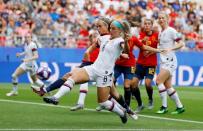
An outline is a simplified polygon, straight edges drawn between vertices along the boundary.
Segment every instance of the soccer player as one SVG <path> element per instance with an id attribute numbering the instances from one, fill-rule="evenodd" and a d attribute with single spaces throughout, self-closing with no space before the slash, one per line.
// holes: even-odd
<path id="1" fill-rule="evenodd" d="M 17 88 L 18 82 L 18 77 L 23 74 L 27 72 L 28 72 L 31 78 L 34 83 L 32 84 L 36 84 L 39 87 L 43 87 L 44 85 L 44 83 L 40 80 L 38 79 L 36 75 L 37 65 L 36 60 L 37 60 L 39 56 L 38 54 L 37 47 L 36 43 L 32 41 L 32 37 L 31 34 L 28 34 L 25 36 L 24 51 L 25 52 L 17 53 L 16 54 L 17 57 L 24 56 L 24 59 L 22 59 L 22 63 L 17 68 L 12 75 L 12 78 L 13 90 L 6 94 L 6 96 L 14 96 L 18 95 L 18 86 Z"/>
<path id="2" fill-rule="evenodd" d="M 153 93 L 152 82 L 156 68 L 157 64 L 157 58 L 156 53 L 151 52 L 142 50 L 140 50 L 138 58 L 136 65 L 135 77 L 133 79 L 133 89 L 135 90 L 136 94 L 136 98 L 138 103 L 138 107 L 136 110 L 136 112 L 140 112 L 143 108 L 144 110 L 144 106 L 141 99 L 140 91 L 138 85 L 139 85 L 139 81 L 145 78 L 145 85 L 148 96 L 149 103 L 148 104 L 148 109 L 152 109 L 153 107 L 153 96 L 152 98 Z M 157 48 L 158 42 L 158 32 L 154 32 L 153 29 L 153 21 L 150 19 L 145 19 L 144 22 L 143 29 L 140 33 L 139 40 L 145 45 L 147 45 L 154 48 Z"/>
<path id="3" fill-rule="evenodd" d="M 172 86 L 172 75 L 175 70 L 176 70 L 177 66 L 177 59 L 174 51 L 180 49 L 184 45 L 182 41 L 181 42 L 181 37 L 179 33 L 173 28 L 168 26 L 168 15 L 162 12 L 161 12 L 158 17 L 158 21 L 162 29 L 159 35 L 159 44 L 160 48 L 166 49 L 168 51 L 164 53 L 166 54 L 160 54 L 160 71 L 157 77 L 156 81 L 162 102 L 162 106 L 161 106 L 160 110 L 157 111 L 158 114 L 163 114 L 168 112 L 167 105 L 167 93 L 171 99 L 175 102 L 177 108 L 176 109 L 173 113 L 172 111 L 171 114 L 179 114 L 184 112 L 185 110 L 183 105 L 182 104 L 176 91 Z"/>
<path id="4" fill-rule="evenodd" d="M 156 53 L 160 51 L 155 48 L 151 47 L 147 45 L 142 44 L 135 36 L 131 36 L 128 41 L 129 51 L 129 52 L 121 54 L 121 56 L 116 62 L 114 69 L 114 78 L 115 82 L 116 80 L 122 73 L 124 76 L 124 95 L 125 101 L 128 106 L 130 105 L 131 93 L 131 88 L 130 88 L 132 85 L 132 78 L 134 77 L 135 69 L 135 65 L 136 61 L 135 57 L 133 53 L 134 46 L 136 46 L 140 48 L 141 50 L 145 50 Z M 136 93 L 133 87 L 132 89 L 132 93 L 135 97 Z M 96 109 L 99 111 L 103 109 L 98 107 Z M 114 99 L 116 97 L 117 95 L 114 95 Z M 115 87 L 113 86 L 111 89 L 112 89 Z M 117 91 L 113 91 L 111 92 L 115 92 Z"/>
<path id="5" fill-rule="evenodd" d="M 115 21 L 115 19 L 110 25 L 110 35 L 102 36 L 99 37 L 98 43 L 100 46 L 100 51 L 97 59 L 96 60 L 93 65 L 82 67 L 84 68 L 78 68 L 72 71 L 71 75 L 55 95 L 49 98 L 44 98 L 44 102 L 56 104 L 61 97 L 67 93 L 73 88 L 75 84 L 79 83 L 83 83 L 91 80 L 95 80 L 96 81 L 97 89 L 97 93 L 98 103 L 110 111 L 114 112 L 118 115 L 119 115 L 123 123 L 127 123 L 127 119 L 126 112 L 119 108 L 118 104 L 108 100 L 108 98 L 110 94 L 110 87 L 112 86 L 113 82 L 113 70 L 116 60 L 120 55 L 123 50 L 127 50 L 128 48 L 127 42 L 125 42 L 126 34 L 126 33 L 130 31 L 126 29 L 129 29 L 128 24 L 126 24 L 126 22 Z"/>

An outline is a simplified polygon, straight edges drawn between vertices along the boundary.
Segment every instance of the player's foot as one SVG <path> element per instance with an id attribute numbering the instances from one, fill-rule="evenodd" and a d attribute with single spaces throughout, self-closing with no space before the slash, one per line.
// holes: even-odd
<path id="1" fill-rule="evenodd" d="M 137 114 L 135 113 L 130 109 L 129 109 L 127 110 L 126 110 L 128 114 L 133 120 L 137 120 L 138 118 Z"/>
<path id="2" fill-rule="evenodd" d="M 180 108 L 177 107 L 175 111 L 171 112 L 171 114 L 180 114 L 184 112 L 185 112 L 185 108 L 184 107 Z"/>
<path id="3" fill-rule="evenodd" d="M 56 98 L 52 96 L 53 97 L 45 97 L 44 96 L 43 101 L 49 104 L 52 104 L 57 105 L 59 103 L 57 99 Z"/>
<path id="4" fill-rule="evenodd" d="M 31 87 L 34 93 L 38 94 L 40 96 L 44 96 L 46 93 L 43 88 L 44 87 L 40 87 L 39 90 L 38 90 L 32 86 Z"/>
<path id="5" fill-rule="evenodd" d="M 149 108 L 150 110 L 153 109 L 154 106 L 153 101 L 154 100 L 149 100 L 148 106 L 148 110 Z"/>
<path id="6" fill-rule="evenodd" d="M 124 116 L 120 116 L 121 120 L 123 124 L 127 123 L 127 114 L 128 113 L 124 112 Z"/>
<path id="7" fill-rule="evenodd" d="M 18 92 L 16 91 L 12 91 L 14 90 L 11 91 L 5 95 L 9 97 L 12 96 L 17 96 L 18 94 Z"/>
<path id="8" fill-rule="evenodd" d="M 84 108 L 84 105 L 80 104 L 76 104 L 76 105 L 70 108 L 70 111 L 76 111 Z"/>
<path id="9" fill-rule="evenodd" d="M 105 107 L 103 106 L 98 106 L 97 108 L 96 106 L 96 111 L 101 111 L 105 109 Z"/>
<path id="10" fill-rule="evenodd" d="M 159 108 L 161 109 L 156 112 L 158 114 L 164 114 L 168 112 L 168 111 L 167 107 L 162 106 L 162 107 Z"/>
<path id="11" fill-rule="evenodd" d="M 142 111 L 145 107 L 143 103 L 141 104 L 143 105 L 136 107 L 138 108 L 134 111 L 137 113 Z"/>

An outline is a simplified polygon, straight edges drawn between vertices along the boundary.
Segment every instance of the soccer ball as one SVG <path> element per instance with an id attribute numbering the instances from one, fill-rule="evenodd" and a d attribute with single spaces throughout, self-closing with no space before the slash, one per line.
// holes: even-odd
<path id="1" fill-rule="evenodd" d="M 47 66 L 42 66 L 38 68 L 37 73 L 36 73 L 39 79 L 41 80 L 45 80 L 49 79 L 50 75 L 51 77 L 51 72 L 52 72 L 50 68 Z"/>

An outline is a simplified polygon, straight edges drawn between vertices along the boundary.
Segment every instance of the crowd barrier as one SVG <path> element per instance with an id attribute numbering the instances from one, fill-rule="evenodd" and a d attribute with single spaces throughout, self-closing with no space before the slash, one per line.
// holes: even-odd
<path id="1" fill-rule="evenodd" d="M 80 64 L 85 50 L 83 49 L 73 49 L 51 48 L 39 48 L 39 54 L 38 65 L 47 64 L 52 70 L 52 75 L 48 81 L 50 82 L 56 80 L 72 69 L 76 66 Z M 173 76 L 173 85 L 186 87 L 184 86 L 203 86 L 203 52 L 176 52 L 178 60 L 178 67 L 176 71 Z M 21 48 L 9 48 L 3 47 L 1 48 L 0 49 L 0 82 L 11 82 L 11 75 L 16 68 L 20 63 L 21 58 L 16 58 L 15 54 L 24 50 Z M 27 75 L 23 75 L 19 80 L 21 82 L 25 82 L 25 83 L 29 82 L 29 77 L 28 79 Z M 118 84 L 122 84 L 122 77 L 120 77 L 118 83 Z M 133 52 L 137 55 L 138 51 Z M 157 67 L 157 74 L 158 72 L 159 71 Z"/>

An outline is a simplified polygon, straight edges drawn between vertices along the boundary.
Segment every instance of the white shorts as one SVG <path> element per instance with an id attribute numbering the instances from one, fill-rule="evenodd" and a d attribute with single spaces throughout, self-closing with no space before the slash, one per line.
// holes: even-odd
<path id="1" fill-rule="evenodd" d="M 92 81 L 96 81 L 96 86 L 99 87 L 108 87 L 108 86 L 112 87 L 113 81 L 113 73 L 106 75 L 102 75 L 97 73 L 95 69 L 94 70 L 93 66 L 89 65 L 89 66 L 82 67 L 85 69 L 89 76 L 89 80 Z"/>
<path id="2" fill-rule="evenodd" d="M 169 71 L 171 76 L 172 76 L 174 71 L 176 70 L 177 66 L 177 62 L 169 62 L 165 63 L 161 63 L 160 65 L 160 68 L 162 68 Z"/>
<path id="3" fill-rule="evenodd" d="M 31 76 L 35 75 L 38 68 L 37 64 L 34 64 L 30 65 L 23 62 L 24 63 L 21 63 L 19 67 L 21 68 L 27 72 L 29 72 Z"/>

